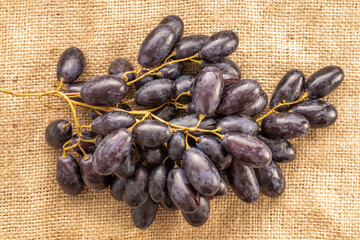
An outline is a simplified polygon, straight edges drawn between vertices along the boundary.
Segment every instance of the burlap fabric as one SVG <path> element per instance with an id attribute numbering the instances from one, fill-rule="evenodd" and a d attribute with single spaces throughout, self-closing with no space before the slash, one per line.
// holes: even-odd
<path id="1" fill-rule="evenodd" d="M 238 33 L 240 40 L 239 48 L 231 57 L 241 66 L 243 77 L 257 79 L 270 96 L 276 84 L 286 71 L 295 67 L 301 69 L 307 77 L 315 71 L 327 65 L 336 64 L 344 69 L 346 77 L 341 87 L 325 99 L 333 103 L 339 111 L 339 118 L 336 124 L 327 129 L 312 130 L 305 137 L 292 141 L 297 148 L 297 158 L 291 163 L 281 165 L 287 179 L 287 190 L 280 198 L 272 199 L 262 196 L 256 203 L 249 205 L 242 202 L 230 191 L 226 196 L 211 201 L 211 216 L 207 224 L 199 228 L 192 228 L 183 219 L 180 212 L 166 212 L 160 207 L 155 221 L 150 229 L 142 232 L 133 226 L 128 207 L 110 197 L 109 190 L 98 192 L 87 188 L 81 196 L 71 197 L 64 194 L 55 182 L 55 164 L 60 152 L 48 147 L 43 137 L 45 128 L 50 121 L 60 118 L 72 119 L 68 108 L 57 111 L 45 108 L 33 98 L 18 98 L 0 93 L 0 239 L 76 239 L 80 238 L 91 239 L 360 239 L 360 217 L 360 146 L 359 114 L 360 74 L 360 4 L 358 0 L 280 1 L 178 1 L 174 0 L 124 1 L 9 1 L 2 0 L 0 4 L 0 87 L 29 92 L 50 90 L 57 81 L 55 75 L 57 60 L 62 51 L 69 46 L 76 46 L 82 49 L 86 57 L 87 65 L 81 80 L 87 80 L 94 76 L 106 73 L 109 63 L 117 57 L 125 57 L 137 66 L 137 52 L 144 37 L 165 15 L 174 14 L 181 16 L 185 24 L 185 35 L 196 34 L 210 34 L 227 29 Z M 83 123 L 90 123 L 86 113 L 81 111 L 80 117 Z M 58 105 L 64 104 L 60 99 L 51 99 L 50 103 Z"/>

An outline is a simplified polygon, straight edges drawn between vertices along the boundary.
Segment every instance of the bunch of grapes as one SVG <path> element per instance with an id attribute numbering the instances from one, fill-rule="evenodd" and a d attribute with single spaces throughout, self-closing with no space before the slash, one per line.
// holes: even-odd
<path id="1" fill-rule="evenodd" d="M 142 68 L 135 70 L 130 62 L 122 58 L 116 59 L 110 64 L 107 75 L 97 77 L 85 82 L 74 82 L 81 74 L 85 66 L 85 58 L 80 49 L 73 47 L 66 49 L 60 57 L 57 69 L 57 77 L 61 82 L 56 90 L 39 94 L 21 94 L 2 89 L 3 92 L 21 96 L 59 96 L 66 100 L 72 111 L 77 132 L 73 136 L 72 123 L 61 119 L 51 122 L 46 128 L 45 137 L 48 144 L 55 149 L 63 148 L 63 153 L 57 161 L 56 178 L 59 185 L 66 194 L 77 195 L 83 191 L 85 185 L 96 190 L 103 190 L 109 186 L 112 197 L 130 207 L 134 225 L 142 230 L 148 228 L 154 220 L 159 205 L 169 211 L 180 210 L 188 223 L 197 227 L 205 224 L 210 215 L 209 200 L 225 195 L 229 185 L 240 199 L 247 203 L 254 203 L 261 193 L 270 197 L 276 197 L 282 194 L 285 188 L 284 174 L 278 164 L 292 161 L 296 154 L 295 149 L 287 139 L 297 138 L 306 134 L 310 128 L 328 127 L 336 121 L 338 114 L 334 105 L 318 99 L 327 95 L 340 85 L 344 77 L 344 71 L 336 66 L 328 66 L 312 74 L 306 81 L 303 73 L 297 69 L 289 70 L 277 85 L 270 101 L 270 111 L 258 119 L 252 118 L 267 107 L 268 98 L 258 82 L 252 79 L 242 79 L 238 65 L 227 57 L 235 51 L 239 43 L 238 35 L 231 31 L 222 31 L 209 36 L 193 35 L 182 38 L 184 23 L 178 16 L 171 15 L 164 18 L 145 38 L 139 50 L 138 61 Z M 80 125 L 77 119 L 75 107 L 87 108 L 93 121 L 90 125 Z M 201 66 L 197 74 L 182 75 L 185 61 Z M 133 110 L 126 104 L 132 101 L 141 106 L 146 106 L 147 110 Z M 132 84 L 137 89 L 132 99 L 124 101 Z M 70 148 L 82 157 L 79 164 L 69 152 Z"/>

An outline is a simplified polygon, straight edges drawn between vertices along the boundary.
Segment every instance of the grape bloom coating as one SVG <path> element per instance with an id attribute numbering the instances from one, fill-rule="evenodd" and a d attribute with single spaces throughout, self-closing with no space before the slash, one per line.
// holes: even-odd
<path id="1" fill-rule="evenodd" d="M 269 104 L 270 110 L 263 112 L 268 105 L 268 95 L 256 79 L 243 79 L 238 63 L 230 59 L 240 43 L 237 33 L 228 29 L 209 35 L 197 34 L 183 37 L 185 24 L 179 16 L 171 15 L 161 20 L 142 41 L 137 58 L 141 68 L 135 69 L 128 57 L 116 57 L 105 71 L 107 75 L 95 76 L 91 79 L 77 81 L 85 67 L 85 54 L 77 47 L 67 48 L 59 57 L 56 75 L 60 82 L 56 90 L 43 93 L 23 94 L 0 88 L 0 92 L 17 96 L 58 96 L 67 103 L 73 116 L 72 120 L 58 119 L 47 124 L 44 137 L 50 147 L 63 150 L 57 157 L 55 176 L 60 191 L 73 196 L 82 194 L 85 187 L 100 191 L 109 191 L 116 201 L 126 203 L 135 227 L 142 229 L 148 229 L 155 219 L 159 205 L 167 211 L 180 211 L 186 222 L 195 227 L 206 224 L 210 216 L 211 199 L 226 195 L 229 185 L 237 197 L 245 203 L 256 204 L 261 194 L 270 197 L 280 197 L 285 190 L 286 180 L 280 164 L 296 161 L 296 151 L 290 140 L 303 136 L 314 128 L 336 127 L 335 123 L 341 114 L 331 102 L 319 99 L 334 91 L 344 80 L 344 72 L 339 66 L 326 66 L 311 75 L 294 68 L 284 73 L 271 96 Z M 77 111 L 89 111 L 90 125 L 80 125 Z M 191 74 L 184 71 L 184 62 L 193 65 Z M 78 154 L 81 160 L 77 161 L 73 154 Z"/>

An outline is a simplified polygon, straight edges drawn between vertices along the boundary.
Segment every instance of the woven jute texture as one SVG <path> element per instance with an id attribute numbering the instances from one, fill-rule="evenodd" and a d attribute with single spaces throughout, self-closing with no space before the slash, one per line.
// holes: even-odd
<path id="1" fill-rule="evenodd" d="M 75 46 L 81 48 L 86 57 L 86 68 L 80 80 L 86 80 L 105 73 L 110 62 L 118 57 L 126 57 L 137 67 L 137 55 L 140 44 L 146 35 L 165 15 L 174 14 L 181 16 L 185 24 L 184 36 L 192 34 L 212 34 L 221 30 L 232 30 L 238 33 L 240 40 L 239 49 L 229 57 L 239 63 L 244 78 L 252 78 L 259 81 L 269 96 L 284 73 L 291 68 L 300 68 L 307 77 L 315 71 L 327 65 L 338 65 L 344 69 L 345 79 L 342 85 L 325 99 L 334 104 L 339 112 L 339 120 L 328 129 L 311 130 L 305 137 L 291 141 L 297 149 L 297 157 L 293 162 L 281 165 L 287 179 L 287 188 L 283 196 L 273 199 L 262 196 L 252 205 L 241 202 L 231 191 L 225 196 L 211 201 L 211 218 L 202 228 L 192 228 L 184 221 L 180 212 L 167 212 L 160 208 L 152 227 L 144 232 L 133 226 L 128 206 L 111 198 L 108 189 L 98 192 L 88 188 L 79 196 L 71 197 L 64 194 L 55 181 L 55 162 L 62 152 L 51 149 L 44 140 L 44 129 L 50 121 L 60 118 L 72 119 L 69 109 L 55 110 L 45 108 L 34 98 L 20 98 L 0 93 L 0 239 L 242 239 L 360 239 L 360 217 L 360 129 L 359 125 L 360 67 L 360 1 L 353 0 L 288 1 L 284 0 L 206 1 L 151 0 L 145 1 L 37 1 L 4 1 L 0 2 L 0 87 L 23 92 L 34 92 L 50 90 L 57 81 L 55 76 L 58 57 L 66 47 Z M 79 110 L 81 123 L 89 123 L 89 118 L 84 110 Z M 47 102 L 59 106 L 65 103 L 55 97 Z"/>

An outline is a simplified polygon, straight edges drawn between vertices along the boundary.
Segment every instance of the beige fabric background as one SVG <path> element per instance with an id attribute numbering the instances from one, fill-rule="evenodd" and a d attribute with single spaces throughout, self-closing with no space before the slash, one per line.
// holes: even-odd
<path id="1" fill-rule="evenodd" d="M 270 96 L 276 84 L 287 70 L 295 67 L 301 69 L 307 77 L 316 70 L 334 63 L 344 69 L 346 77 L 340 88 L 326 98 L 339 109 L 339 118 L 335 125 L 327 129 L 312 130 L 305 137 L 292 141 L 297 148 L 297 158 L 292 163 L 280 165 L 286 174 L 287 186 L 285 194 L 273 200 L 263 196 L 253 205 L 242 203 L 231 191 L 224 197 L 211 201 L 211 217 L 207 224 L 199 228 L 192 228 L 183 219 L 180 212 L 166 212 L 160 207 L 155 221 L 150 229 L 142 231 L 133 227 L 128 207 L 110 197 L 109 191 L 96 192 L 87 188 L 80 196 L 70 197 L 63 194 L 55 180 L 55 163 L 60 153 L 47 146 L 43 136 L 46 125 L 51 121 L 58 118 L 71 119 L 70 111 L 66 109 L 57 111 L 47 109 L 31 98 L 17 98 L 0 93 L 0 239 L 78 239 L 274 239 L 360 239 L 360 217 L 360 146 L 359 108 L 360 80 L 360 4 L 358 0 L 277 1 L 257 0 L 233 1 L 221 0 L 192 1 L 162 0 L 140 1 L 10 1 L 1 0 L 0 5 L 0 86 L 20 91 L 43 91 L 51 89 L 56 80 L 55 75 L 57 60 L 62 51 L 69 46 L 76 46 L 82 49 L 86 57 L 87 65 L 81 80 L 87 80 L 97 75 L 106 73 L 109 63 L 117 57 L 125 57 L 136 65 L 137 53 L 143 38 L 165 15 L 174 14 L 181 16 L 185 24 L 185 35 L 196 34 L 210 34 L 227 29 L 237 32 L 240 39 L 239 49 L 230 57 L 241 66 L 243 77 L 257 79 Z M 83 123 L 90 122 L 84 112 L 81 117 Z M 55 104 L 63 104 L 58 98 L 50 101 Z"/>

